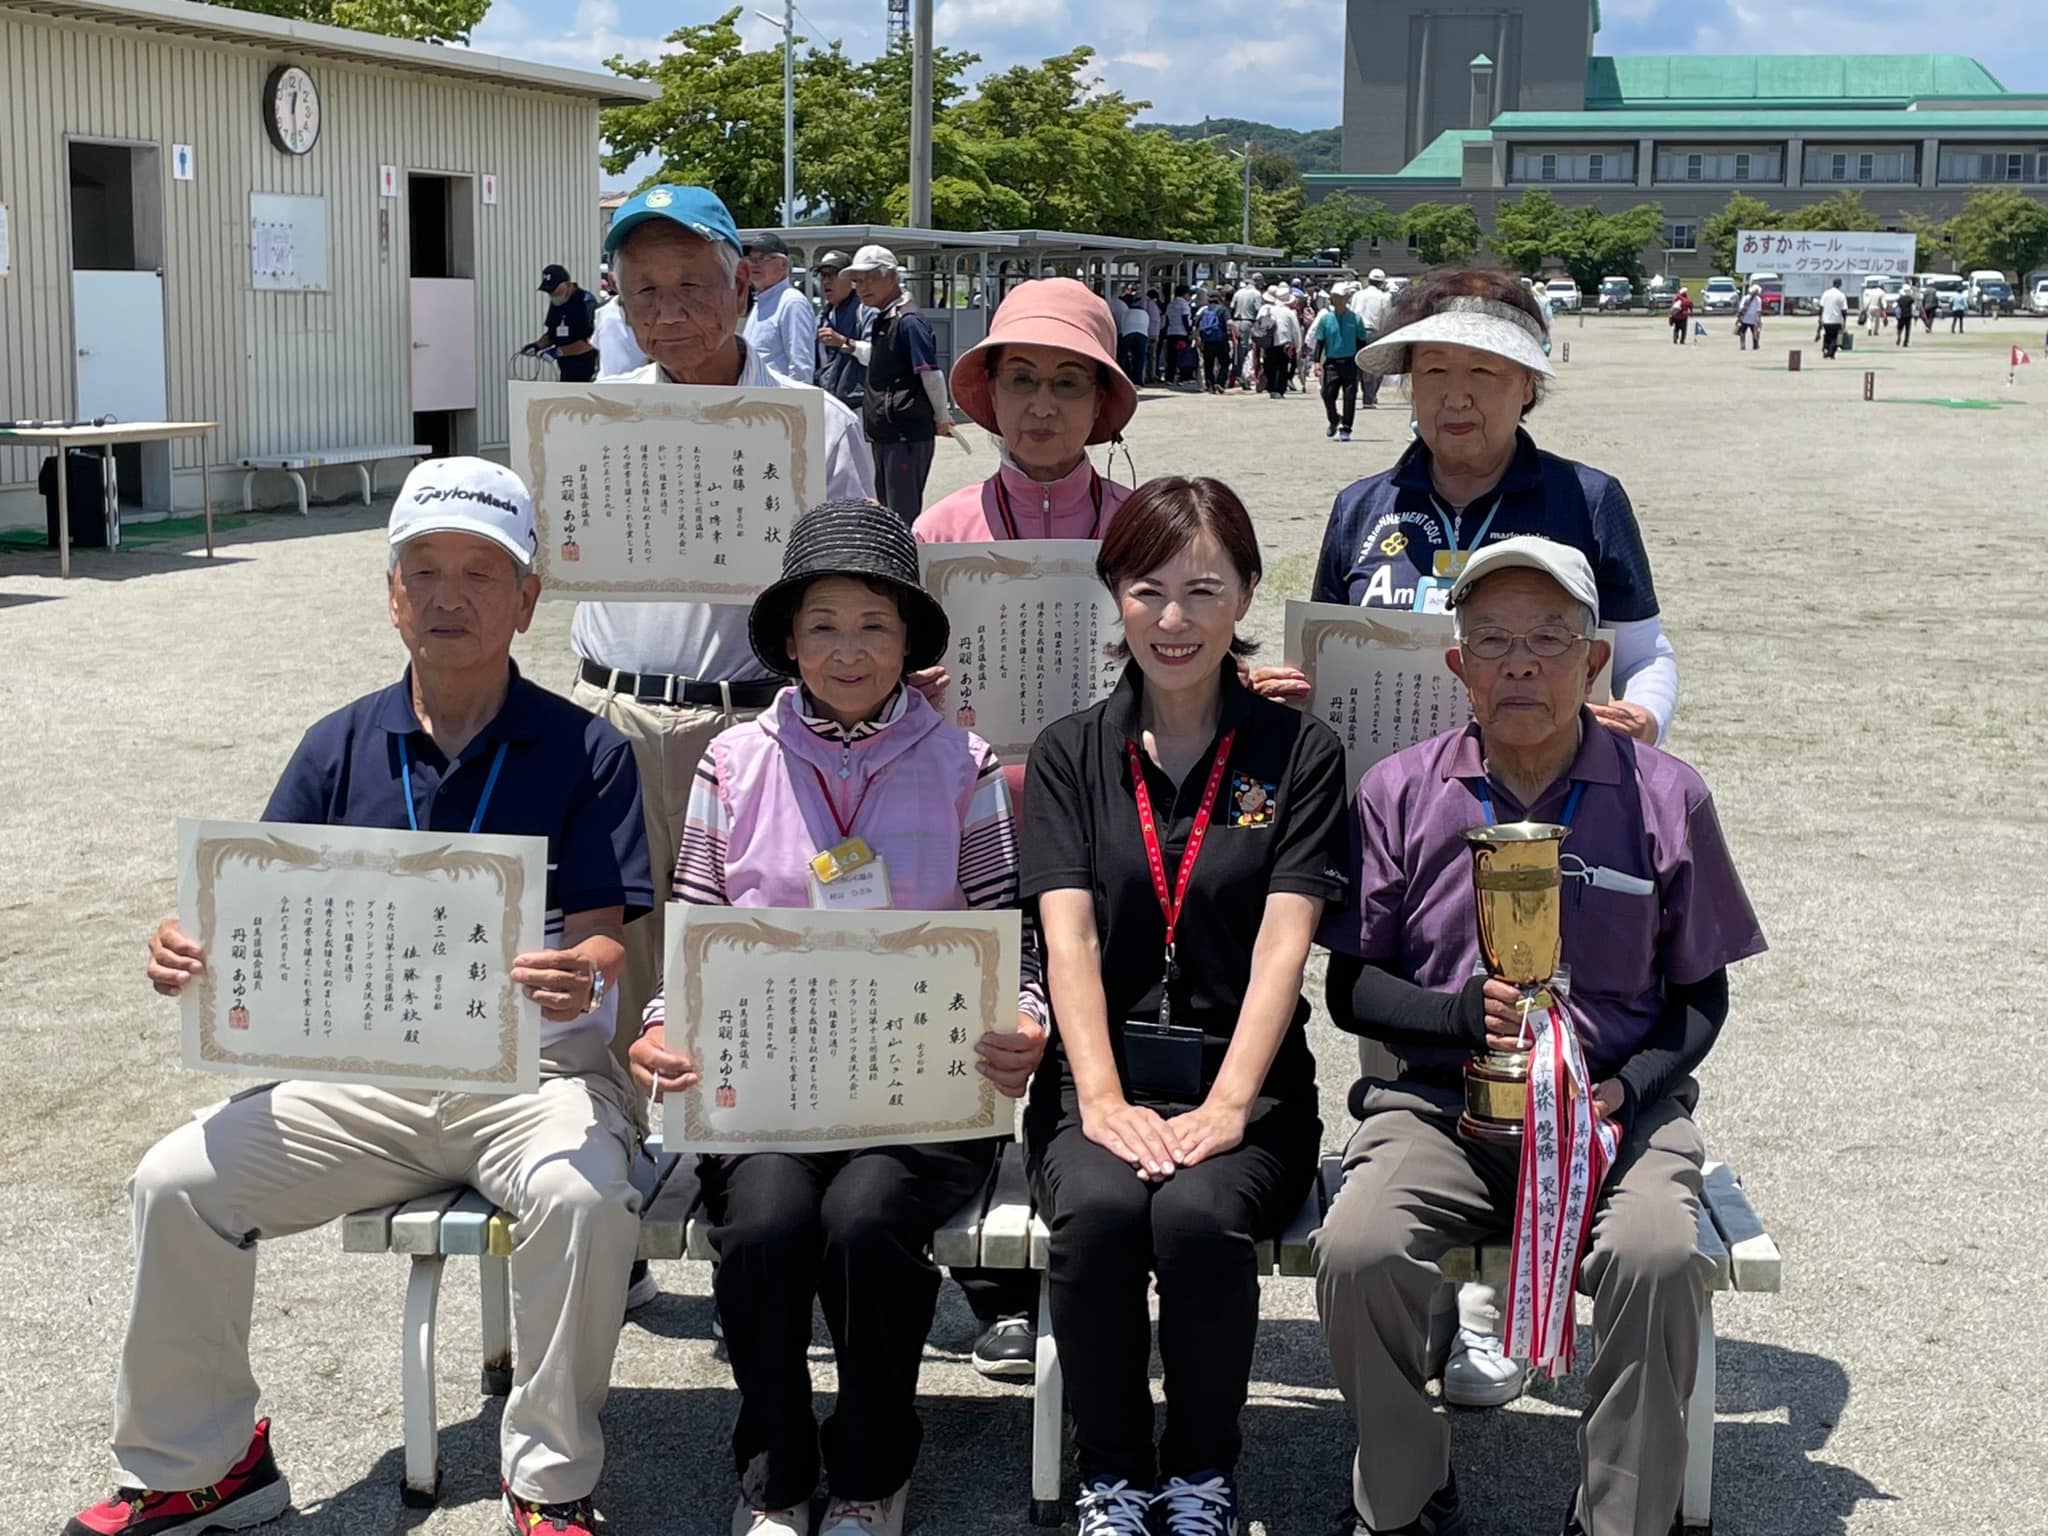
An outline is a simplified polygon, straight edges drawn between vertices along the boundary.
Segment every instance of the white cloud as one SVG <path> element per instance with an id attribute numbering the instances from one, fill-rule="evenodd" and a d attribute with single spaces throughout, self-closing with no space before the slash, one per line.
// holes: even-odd
<path id="1" fill-rule="evenodd" d="M 618 0 L 579 0 L 571 26 L 559 33 L 540 31 L 526 11 L 512 5 L 495 4 L 471 38 L 471 45 L 480 50 L 543 63 L 602 72 L 605 60 L 618 54 L 630 59 L 648 59 L 670 51 L 662 36 L 623 30 Z"/>

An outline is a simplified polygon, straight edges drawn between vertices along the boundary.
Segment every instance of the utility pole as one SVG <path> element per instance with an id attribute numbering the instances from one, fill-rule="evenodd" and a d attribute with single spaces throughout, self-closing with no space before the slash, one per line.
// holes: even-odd
<path id="1" fill-rule="evenodd" d="M 795 226 L 796 209 L 794 165 L 794 32 L 795 10 L 794 0 L 785 0 L 784 15 L 784 149 L 783 162 L 784 204 L 783 223 L 786 228 Z"/>
<path id="2" fill-rule="evenodd" d="M 931 208 L 933 91 L 933 0 L 914 0 L 912 35 L 913 60 L 908 207 L 908 223 L 915 228 L 930 228 Z"/>

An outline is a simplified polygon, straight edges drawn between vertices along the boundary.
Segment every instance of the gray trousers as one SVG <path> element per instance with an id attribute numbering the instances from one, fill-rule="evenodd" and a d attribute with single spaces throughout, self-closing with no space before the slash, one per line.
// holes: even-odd
<path id="1" fill-rule="evenodd" d="M 1314 1244 L 1318 1304 L 1337 1382 L 1355 1419 L 1360 1450 L 1354 1466 L 1354 1500 L 1367 1525 L 1383 1531 L 1410 1522 L 1449 1475 L 1450 1430 L 1424 1393 L 1431 1302 L 1441 1282 L 1438 1259 L 1451 1248 L 1498 1237 L 1511 1226 L 1516 1154 L 1461 1141 L 1456 1135 L 1457 1093 L 1405 1081 L 1368 1090 L 1363 1122 L 1344 1152 L 1344 1184 Z M 1694 1091 L 1690 1082 L 1637 1116 L 1603 1188 L 1579 1282 L 1592 1299 L 1597 1350 L 1587 1382 L 1590 1405 L 1579 1430 L 1580 1518 L 1590 1536 L 1667 1536 L 1679 1509 L 1686 1463 L 1685 1408 L 1692 1389 L 1710 1264 L 1697 1250 L 1696 1224 L 1704 1146 L 1687 1110 Z"/>
<path id="2" fill-rule="evenodd" d="M 934 457 L 936 438 L 928 438 L 917 442 L 872 442 L 876 486 L 880 500 L 900 517 L 907 526 L 912 525 L 923 510 L 924 491 Z"/>

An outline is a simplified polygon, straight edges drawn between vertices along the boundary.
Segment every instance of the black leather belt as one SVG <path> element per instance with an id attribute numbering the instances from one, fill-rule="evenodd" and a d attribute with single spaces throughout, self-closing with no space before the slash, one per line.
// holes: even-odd
<path id="1" fill-rule="evenodd" d="M 588 659 L 580 660 L 580 678 L 593 686 L 629 696 L 638 702 L 673 705 L 722 705 L 728 701 L 736 709 L 761 709 L 771 703 L 783 685 L 777 682 L 760 680 L 734 681 L 723 684 L 667 674 L 643 674 L 610 669 Z"/>

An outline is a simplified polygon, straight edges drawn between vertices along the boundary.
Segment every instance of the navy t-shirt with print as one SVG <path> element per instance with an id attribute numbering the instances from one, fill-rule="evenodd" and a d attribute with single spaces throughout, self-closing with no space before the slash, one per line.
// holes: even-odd
<path id="1" fill-rule="evenodd" d="M 1527 432 L 1518 429 L 1517 452 L 1495 493 L 1475 499 L 1452 529 L 1447 507 L 1433 494 L 1428 447 L 1417 438 L 1391 469 L 1348 486 L 1335 500 L 1318 564 L 1313 596 L 1318 602 L 1411 610 L 1426 577 L 1437 581 L 1437 554 L 1455 545 L 1461 552 L 1519 535 L 1541 535 L 1581 550 L 1593 568 L 1603 624 L 1629 623 L 1656 617 L 1659 608 L 1641 535 L 1629 498 L 1617 479 L 1591 467 L 1538 450 Z"/>

